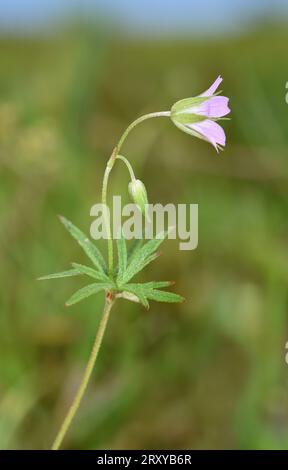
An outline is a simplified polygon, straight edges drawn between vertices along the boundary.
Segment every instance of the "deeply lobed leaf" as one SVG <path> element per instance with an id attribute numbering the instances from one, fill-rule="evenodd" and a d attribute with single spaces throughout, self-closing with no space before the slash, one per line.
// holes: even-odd
<path id="1" fill-rule="evenodd" d="M 98 280 L 105 282 L 110 282 L 110 280 L 108 276 L 104 273 L 96 270 L 90 267 L 80 264 L 76 263 L 72 263 L 73 268 L 79 272 L 77 273 L 83 274 Z"/>
<path id="2" fill-rule="evenodd" d="M 155 252 L 160 245 L 166 237 L 168 232 L 160 232 L 156 238 L 152 239 L 147 242 L 133 253 L 131 260 L 122 278 L 122 283 L 127 283 L 131 279 L 139 272 L 158 256 Z"/>
<path id="3" fill-rule="evenodd" d="M 78 302 L 88 297 L 101 291 L 102 290 L 109 290 L 114 287 L 111 283 L 94 283 L 86 286 L 80 289 L 73 294 L 64 305 L 69 306 Z"/>
<path id="4" fill-rule="evenodd" d="M 153 281 L 146 283 L 131 283 L 125 284 L 122 288 L 124 292 L 129 292 L 137 296 L 140 302 L 148 309 L 149 304 L 148 300 L 153 300 L 161 302 L 173 303 L 177 303 L 185 301 L 184 297 L 174 293 L 161 290 L 158 288 L 167 287 L 175 283 L 168 281 Z"/>
<path id="5" fill-rule="evenodd" d="M 136 239 L 132 242 L 130 247 L 128 251 L 128 258 L 127 263 L 130 264 L 130 263 L 135 255 L 136 255 L 139 250 L 143 245 L 143 240 L 142 238 L 140 239 Z"/>
<path id="6" fill-rule="evenodd" d="M 101 253 L 97 247 L 90 241 L 84 233 L 68 220 L 64 216 L 59 216 L 60 220 L 66 228 L 70 233 L 74 239 L 76 239 L 84 251 L 91 260 L 95 265 L 99 271 L 105 274 L 107 270 L 106 264 L 104 259 Z"/>
<path id="7" fill-rule="evenodd" d="M 96 267 L 96 269 L 77 263 L 72 263 L 73 269 L 40 277 L 39 280 L 50 279 L 74 276 L 83 274 L 93 278 L 101 282 L 87 285 L 74 293 L 66 303 L 67 307 L 103 290 L 118 292 L 118 296 L 135 301 L 139 300 L 146 308 L 149 308 L 149 300 L 153 300 L 161 302 L 183 302 L 184 298 L 177 294 L 161 290 L 162 288 L 167 287 L 174 283 L 170 281 L 155 281 L 143 283 L 129 283 L 130 279 L 158 256 L 155 252 L 169 232 L 162 232 L 153 239 L 143 245 L 142 240 L 136 240 L 131 251 L 127 254 L 126 242 L 122 233 L 120 238 L 117 241 L 118 259 L 117 278 L 116 282 L 108 277 L 106 273 L 106 265 L 103 256 L 95 245 L 80 230 L 64 217 L 60 217 L 61 221 L 74 238 L 75 238 Z"/>
<path id="8" fill-rule="evenodd" d="M 185 301 L 184 297 L 174 293 L 160 290 L 156 289 L 146 290 L 145 293 L 146 297 L 150 300 L 152 300 L 160 302 L 175 303 L 181 303 Z"/>
<path id="9" fill-rule="evenodd" d="M 76 269 L 71 269 L 69 270 L 60 272 L 42 276 L 36 279 L 39 280 L 46 280 L 60 278 L 76 276 L 82 274 Z"/>

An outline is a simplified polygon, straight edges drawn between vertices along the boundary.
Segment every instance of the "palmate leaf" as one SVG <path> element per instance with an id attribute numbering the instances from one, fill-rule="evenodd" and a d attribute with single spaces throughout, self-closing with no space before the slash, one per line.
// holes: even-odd
<path id="1" fill-rule="evenodd" d="M 65 271 L 42 276 L 36 279 L 39 280 L 43 280 L 56 279 L 60 278 L 76 276 L 82 274 L 76 269 L 72 269 Z"/>
<path id="2" fill-rule="evenodd" d="M 136 240 L 128 255 L 125 238 L 121 232 L 121 238 L 117 239 L 118 261 L 118 266 L 115 271 L 116 281 L 108 276 L 105 262 L 98 248 L 80 230 L 64 217 L 60 217 L 61 221 L 71 234 L 78 242 L 88 256 L 93 262 L 97 269 L 77 263 L 72 263 L 73 268 L 66 271 L 51 274 L 40 277 L 39 280 L 50 279 L 80 275 L 86 275 L 98 281 L 97 283 L 90 284 L 76 291 L 66 302 L 66 306 L 72 305 L 86 298 L 103 290 L 112 292 L 117 297 L 125 298 L 131 301 L 142 303 L 147 308 L 149 308 L 149 300 L 153 300 L 161 302 L 183 302 L 184 298 L 180 295 L 162 290 L 160 289 L 173 285 L 172 281 L 155 281 L 143 283 L 129 283 L 130 279 L 158 256 L 157 249 L 166 237 L 169 232 L 162 232 L 153 239 L 143 244 L 142 240 Z"/>
<path id="3" fill-rule="evenodd" d="M 105 282 L 110 282 L 110 281 L 109 277 L 105 274 L 90 267 L 76 263 L 72 263 L 73 269 L 68 270 L 66 271 L 54 273 L 37 278 L 37 280 L 45 280 L 69 277 L 80 275 L 87 275 L 95 279 Z"/>
<path id="4" fill-rule="evenodd" d="M 161 290 L 159 288 L 167 287 L 172 285 L 175 283 L 171 281 L 151 281 L 153 282 L 141 283 L 129 283 L 123 286 L 122 287 L 123 291 L 134 294 L 138 297 L 140 303 L 142 303 L 147 309 L 149 306 L 148 300 L 152 300 L 162 302 L 172 303 L 176 303 L 183 302 L 185 299 L 181 296 L 174 293 Z M 121 296 L 125 298 L 125 295 Z"/>
<path id="5" fill-rule="evenodd" d="M 147 242 L 142 246 L 136 250 L 135 250 L 133 254 L 126 270 L 121 279 L 121 283 L 127 283 L 131 279 L 139 272 L 158 256 L 157 253 L 154 253 L 167 236 L 168 232 L 161 232 L 155 237 L 157 238 L 152 239 Z"/>
<path id="6" fill-rule="evenodd" d="M 108 276 L 102 272 L 98 271 L 97 271 L 94 269 L 85 265 L 80 264 L 76 263 L 72 263 L 73 268 L 80 274 L 87 275 L 95 279 L 105 282 L 109 282 L 110 280 Z"/>
<path id="7" fill-rule="evenodd" d="M 90 259 L 100 272 L 105 274 L 107 270 L 106 264 L 104 259 L 101 253 L 97 247 L 90 241 L 84 233 L 63 216 L 59 216 L 60 220 L 73 237 L 73 238 L 77 240 L 80 245 Z"/>
<path id="8" fill-rule="evenodd" d="M 100 283 L 96 283 L 90 284 L 80 289 L 73 294 L 64 305 L 68 306 L 72 305 L 88 297 L 101 291 L 102 290 L 109 290 L 113 288 L 113 284 L 108 282 L 106 283 L 102 282 Z"/>
<path id="9" fill-rule="evenodd" d="M 142 238 L 140 239 L 136 239 L 132 242 L 130 247 L 128 250 L 128 258 L 127 263 L 129 264 L 132 260 L 133 258 L 142 246 L 143 244 L 143 240 Z"/>

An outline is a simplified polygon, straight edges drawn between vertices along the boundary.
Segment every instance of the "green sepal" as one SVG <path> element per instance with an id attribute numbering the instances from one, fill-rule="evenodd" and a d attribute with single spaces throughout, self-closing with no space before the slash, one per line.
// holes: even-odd
<path id="1" fill-rule="evenodd" d="M 197 97 L 186 98 L 178 101 L 172 106 L 171 111 L 171 117 L 176 114 L 184 113 L 191 108 L 193 108 L 200 105 L 211 98 L 211 96 L 195 96 Z"/>
<path id="2" fill-rule="evenodd" d="M 185 125 L 181 123 L 176 120 L 173 120 L 173 123 L 182 131 L 188 134 L 203 140 L 208 140 L 204 138 L 202 134 L 198 133 L 196 130 L 192 129 L 186 125 Z"/>
<path id="3" fill-rule="evenodd" d="M 201 122 L 207 119 L 207 116 L 202 116 L 197 114 L 191 113 L 186 113 L 182 112 L 184 113 L 179 113 L 172 115 L 171 116 L 172 121 L 175 123 L 176 120 L 179 123 L 184 125 L 191 124 L 199 122 Z"/>

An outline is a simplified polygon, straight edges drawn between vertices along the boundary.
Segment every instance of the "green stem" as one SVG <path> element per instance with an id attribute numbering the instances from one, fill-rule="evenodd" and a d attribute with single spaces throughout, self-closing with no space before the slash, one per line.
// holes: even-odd
<path id="1" fill-rule="evenodd" d="M 104 174 L 102 188 L 102 203 L 106 208 L 107 204 L 107 192 L 109 176 L 114 165 L 115 161 L 117 157 L 125 162 L 129 170 L 132 179 L 132 175 L 135 177 L 133 170 L 130 164 L 126 158 L 120 155 L 118 155 L 127 137 L 133 128 L 144 121 L 148 119 L 159 117 L 169 117 L 171 113 L 168 111 L 164 111 L 162 112 L 156 112 L 147 114 L 142 116 L 138 118 L 129 125 L 122 135 L 117 145 L 114 149 L 111 156 L 108 161 Z M 104 220 L 107 234 L 108 256 L 108 266 L 109 274 L 113 279 L 113 241 L 111 231 L 111 226 L 109 218 L 107 213 L 105 209 L 104 214 Z"/>
<path id="2" fill-rule="evenodd" d="M 123 156 L 118 154 L 116 158 L 117 159 L 119 159 L 123 161 L 127 167 L 130 175 L 131 181 L 135 180 L 136 178 L 132 167 L 129 161 Z"/>
<path id="3" fill-rule="evenodd" d="M 108 268 L 109 274 L 113 279 L 113 241 L 111 231 L 110 216 L 109 218 L 106 210 L 107 204 L 107 193 L 109 176 L 114 165 L 115 161 L 118 151 L 117 146 L 113 151 L 111 156 L 108 161 L 106 167 L 104 174 L 102 188 L 102 203 L 105 209 L 104 212 L 104 221 L 107 234 L 108 254 Z"/>
<path id="4" fill-rule="evenodd" d="M 162 111 L 164 112 L 159 112 L 151 113 L 144 115 L 140 117 L 131 123 L 124 132 L 121 137 L 119 141 L 117 146 L 118 152 L 119 153 L 125 140 L 132 129 L 139 124 L 144 121 L 151 118 L 162 117 L 169 117 L 171 113 L 169 112 L 171 111 Z"/>
<path id="5" fill-rule="evenodd" d="M 100 324 L 98 329 L 93 347 L 79 388 L 72 404 L 64 420 L 53 444 L 51 450 L 57 450 L 59 449 L 64 438 L 77 411 L 79 407 L 81 401 L 85 392 L 95 364 L 102 341 L 109 317 L 110 312 L 114 301 L 110 300 L 106 298 L 106 299 Z"/>

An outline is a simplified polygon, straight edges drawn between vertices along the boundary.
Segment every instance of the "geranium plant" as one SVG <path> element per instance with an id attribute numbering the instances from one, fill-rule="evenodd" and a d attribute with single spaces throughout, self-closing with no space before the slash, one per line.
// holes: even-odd
<path id="1" fill-rule="evenodd" d="M 52 446 L 53 451 L 59 449 L 79 406 L 86 389 L 94 367 L 107 325 L 111 309 L 119 298 L 123 298 L 129 301 L 141 303 L 145 308 L 149 308 L 149 301 L 176 303 L 184 300 L 183 296 L 164 290 L 175 283 L 168 281 L 131 282 L 136 275 L 158 256 L 157 250 L 167 235 L 167 231 L 160 233 L 155 238 L 145 242 L 141 240 L 134 245 L 132 251 L 127 250 L 125 238 L 122 232 L 116 241 L 117 249 L 117 264 L 114 263 L 114 242 L 111 232 L 110 222 L 106 217 L 106 225 L 108 249 L 108 259 L 107 263 L 95 244 L 79 229 L 64 217 L 60 216 L 61 222 L 83 249 L 94 267 L 72 263 L 72 268 L 66 271 L 40 277 L 39 280 L 43 280 L 82 275 L 89 277 L 94 281 L 73 294 L 65 304 L 70 306 L 92 295 L 102 291 L 105 296 L 105 304 L 93 347 L 79 388 Z M 177 127 L 187 133 L 210 142 L 218 152 L 225 146 L 225 133 L 217 121 L 229 113 L 228 98 L 219 95 L 216 91 L 223 78 L 219 76 L 207 91 L 195 97 L 181 100 L 174 104 L 170 111 L 150 113 L 140 117 L 130 124 L 121 137 L 108 160 L 104 174 L 102 188 L 102 204 L 106 207 L 109 176 L 117 160 L 122 162 L 127 166 L 131 179 L 129 186 L 130 195 L 143 214 L 147 217 L 146 208 L 148 201 L 146 190 L 143 182 L 136 178 L 131 164 L 127 158 L 120 154 L 123 145 L 127 137 L 133 128 L 147 119 L 159 117 L 169 117 Z"/>

